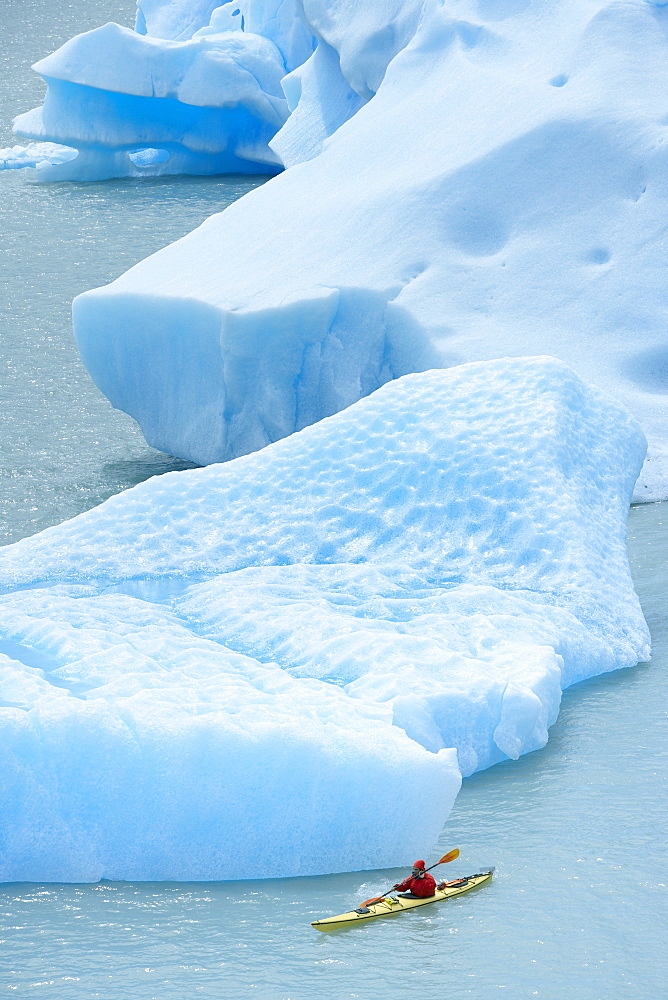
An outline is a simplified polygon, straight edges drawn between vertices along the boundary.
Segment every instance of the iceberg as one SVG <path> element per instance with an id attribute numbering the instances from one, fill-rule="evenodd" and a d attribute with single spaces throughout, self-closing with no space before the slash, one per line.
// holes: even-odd
<path id="1" fill-rule="evenodd" d="M 411 372 L 506 356 L 556 354 L 584 378 L 617 398 L 640 420 L 649 442 L 648 458 L 636 488 L 636 500 L 668 498 L 666 287 L 666 245 L 660 221 L 668 210 L 663 90 L 668 86 L 668 10 L 646 2 L 559 1 L 548 8 L 523 2 L 400 0 L 380 4 L 333 0 L 304 0 L 298 14 L 318 46 L 281 79 L 285 123 L 268 142 L 273 155 L 290 168 L 103 289 L 91 291 L 74 302 L 74 325 L 82 357 L 102 392 L 138 421 L 150 445 L 202 464 L 246 454 L 338 411 L 392 379 Z"/>
<path id="2" fill-rule="evenodd" d="M 299 875 L 402 865 L 434 844 L 465 775 L 545 745 L 565 687 L 592 675 L 634 664 L 648 654 L 648 633 L 631 581 L 624 542 L 628 505 L 647 447 L 639 425 L 624 409 L 553 358 L 506 359 L 413 374 L 391 381 L 347 409 L 254 453 L 223 464 L 155 477 L 85 513 L 0 551 L 0 784 L 0 879 L 14 881 L 125 879 L 223 879 Z"/>
<path id="3" fill-rule="evenodd" d="M 282 78 L 311 55 L 315 42 L 295 12 L 294 0 L 269 0 L 262 4 L 252 4 L 245 18 L 243 12 L 249 3 L 229 3 L 215 9 L 211 2 L 153 3 L 149 0 L 139 5 L 136 31 L 111 23 L 77 36 L 33 67 L 48 83 L 44 105 L 15 118 L 14 130 L 38 143 L 57 142 L 76 151 L 67 162 L 43 163 L 37 179 L 90 181 L 122 176 L 155 176 L 168 174 L 275 173 L 283 164 L 267 144 L 288 118 L 288 106 L 281 87 Z"/>

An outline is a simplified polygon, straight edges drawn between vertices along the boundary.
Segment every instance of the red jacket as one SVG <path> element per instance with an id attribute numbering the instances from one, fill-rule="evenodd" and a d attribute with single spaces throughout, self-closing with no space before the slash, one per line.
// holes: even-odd
<path id="1" fill-rule="evenodd" d="M 395 887 L 398 891 L 409 892 L 418 897 L 425 898 L 434 895 L 436 888 L 436 884 L 434 878 L 427 872 L 419 876 L 410 876 Z"/>

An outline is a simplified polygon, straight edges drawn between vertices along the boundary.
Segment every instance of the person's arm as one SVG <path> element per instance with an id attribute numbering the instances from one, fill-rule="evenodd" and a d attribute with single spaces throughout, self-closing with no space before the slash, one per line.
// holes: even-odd
<path id="1" fill-rule="evenodd" d="M 400 891 L 407 891 L 412 880 L 412 876 L 410 876 L 400 883 L 394 885 L 394 889 Z"/>

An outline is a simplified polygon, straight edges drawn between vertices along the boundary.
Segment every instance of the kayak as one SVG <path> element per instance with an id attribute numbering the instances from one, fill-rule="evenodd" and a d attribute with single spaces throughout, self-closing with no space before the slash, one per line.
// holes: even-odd
<path id="1" fill-rule="evenodd" d="M 342 914 L 321 919 L 312 922 L 313 927 L 322 931 L 352 927 L 362 921 L 383 917 L 454 897 L 470 890 L 490 880 L 494 869 L 450 882 L 442 889 L 438 889 L 433 896 L 425 898 L 411 898 L 387 896 L 375 903 L 367 907 L 362 907 Z"/>

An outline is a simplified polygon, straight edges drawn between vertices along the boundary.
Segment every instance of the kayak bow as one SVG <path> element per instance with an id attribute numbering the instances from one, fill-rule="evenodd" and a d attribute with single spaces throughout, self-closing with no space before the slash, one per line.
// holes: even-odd
<path id="1" fill-rule="evenodd" d="M 425 898 L 409 898 L 388 896 L 368 907 L 362 907 L 342 914 L 321 919 L 312 922 L 312 927 L 323 931 L 351 927 L 362 921 L 390 915 L 457 896 L 478 886 L 491 879 L 493 873 L 492 869 L 485 872 L 459 879 L 449 883 L 442 889 L 436 891 L 433 896 Z"/>

